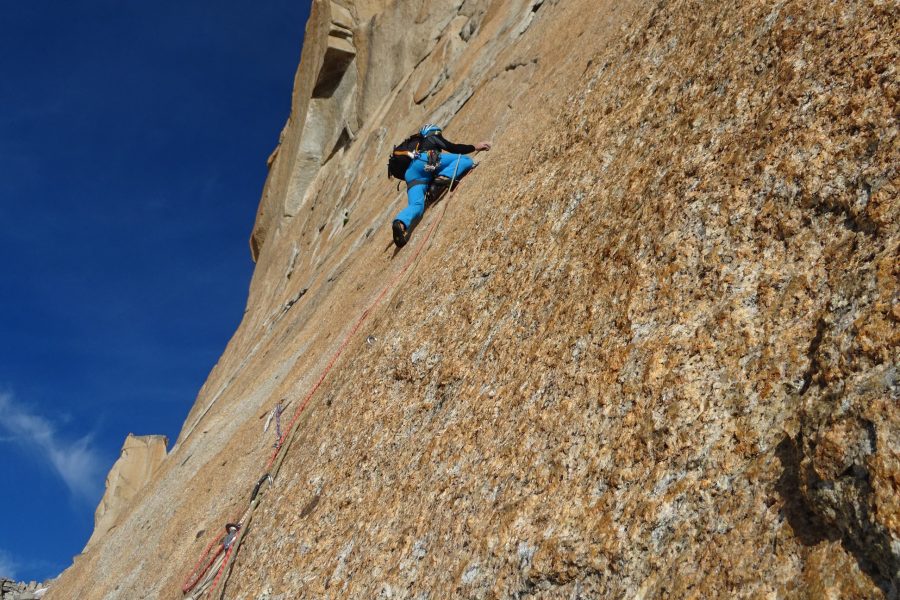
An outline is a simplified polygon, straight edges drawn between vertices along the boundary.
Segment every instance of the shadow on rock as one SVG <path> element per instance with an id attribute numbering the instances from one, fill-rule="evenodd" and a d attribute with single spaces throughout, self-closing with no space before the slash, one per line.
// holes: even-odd
<path id="1" fill-rule="evenodd" d="M 795 442 L 786 435 L 776 448 L 776 455 L 782 463 L 783 471 L 777 482 L 775 487 L 783 502 L 783 513 L 797 540 L 805 546 L 811 547 L 825 541 L 840 541 L 844 549 L 854 557 L 861 571 L 867 575 L 884 593 L 886 598 L 892 599 L 897 598 L 897 586 L 884 577 L 875 564 L 867 556 L 865 551 L 848 536 L 843 534 L 837 526 L 831 524 L 806 503 L 801 487 L 802 455 Z"/>

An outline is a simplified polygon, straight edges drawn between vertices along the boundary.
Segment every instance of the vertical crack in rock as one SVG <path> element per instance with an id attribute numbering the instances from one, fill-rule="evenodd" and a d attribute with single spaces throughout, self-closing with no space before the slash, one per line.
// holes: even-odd
<path id="1" fill-rule="evenodd" d="M 822 342 L 822 337 L 825 330 L 825 322 L 822 316 L 817 321 L 815 334 L 811 342 L 807 355 L 809 363 L 807 369 L 802 378 L 802 384 L 799 390 L 801 396 L 806 393 L 810 386 L 813 382 L 817 371 L 816 363 L 817 357 L 817 352 Z"/>

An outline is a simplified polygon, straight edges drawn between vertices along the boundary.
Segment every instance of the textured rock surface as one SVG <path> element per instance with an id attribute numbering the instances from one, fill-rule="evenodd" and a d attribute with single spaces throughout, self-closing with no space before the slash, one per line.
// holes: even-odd
<path id="1" fill-rule="evenodd" d="M 95 512 L 95 523 L 93 533 L 86 546 L 87 550 L 117 525 L 128 509 L 132 500 L 151 479 L 166 456 L 168 441 L 166 437 L 157 435 L 139 436 L 129 434 L 126 438 L 119 457 L 112 467 L 107 477 L 105 492 Z"/>
<path id="2" fill-rule="evenodd" d="M 47 582 L 41 583 L 32 581 L 27 583 L 23 582 L 17 582 L 4 578 L 0 578 L 0 600 L 38 600 L 44 597 L 47 593 L 52 580 Z"/>
<path id="3" fill-rule="evenodd" d="M 227 598 L 868 598 L 896 597 L 900 559 L 900 393 L 897 376 L 900 311 L 898 260 L 898 4 L 894 2 L 599 2 L 595 0 L 455 0 L 437 1 L 314 1 L 289 121 L 274 155 L 250 244 L 257 265 L 243 322 L 205 385 L 170 456 L 137 497 L 129 514 L 55 583 L 48 598 L 172 598 L 206 543 L 243 510 L 275 439 L 262 425 L 277 402 L 295 409 L 363 310 L 400 269 L 436 218 L 446 215 L 412 271 L 359 332 L 305 413 L 279 477 L 265 492 L 225 590 Z M 424 121 L 444 122 L 451 140 L 494 139 L 495 148 L 453 197 L 429 211 L 407 248 L 395 254 L 387 225 L 405 200 L 383 177 L 388 147 Z"/>

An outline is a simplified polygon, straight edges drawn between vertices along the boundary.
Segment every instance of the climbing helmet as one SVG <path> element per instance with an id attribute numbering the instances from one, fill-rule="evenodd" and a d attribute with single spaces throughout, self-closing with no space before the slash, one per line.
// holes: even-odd
<path id="1" fill-rule="evenodd" d="M 426 137 L 432 134 L 439 133 L 442 131 L 442 127 L 432 123 L 430 123 L 423 126 L 420 130 L 420 134 L 422 137 Z"/>

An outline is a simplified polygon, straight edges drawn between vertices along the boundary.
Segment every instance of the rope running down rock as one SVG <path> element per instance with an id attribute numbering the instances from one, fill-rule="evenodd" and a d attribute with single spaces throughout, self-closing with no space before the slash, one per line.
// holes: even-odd
<path id="1" fill-rule="evenodd" d="M 331 358 L 318 379 L 294 411 L 292 418 L 276 443 L 275 447 L 264 468 L 264 473 L 255 485 L 251 495 L 249 505 L 240 519 L 225 526 L 226 532 L 224 536 L 212 540 L 201 555 L 194 568 L 182 584 L 182 591 L 185 600 L 198 600 L 208 593 L 211 598 L 221 580 L 222 584 L 217 597 L 221 600 L 224 596 L 225 586 L 233 568 L 232 558 L 237 552 L 248 529 L 255 511 L 261 499 L 260 492 L 265 483 L 272 483 L 277 476 L 293 440 L 299 418 L 354 336 L 387 295 L 399 282 L 418 258 L 445 215 L 457 178 L 460 159 L 458 158 L 448 189 L 447 197 L 442 210 L 434 221 L 414 253 L 397 274 L 381 291 L 362 313 Z M 280 410 L 277 415 L 280 430 Z"/>

